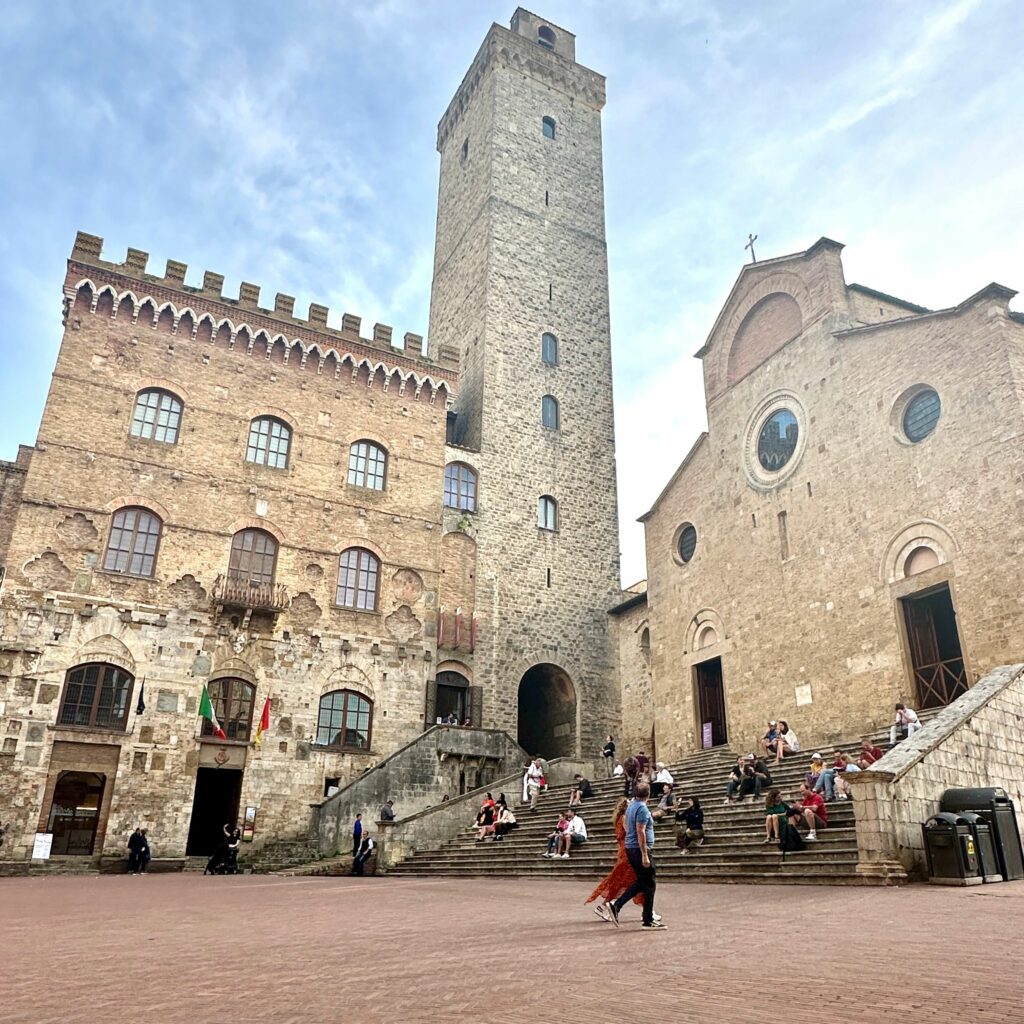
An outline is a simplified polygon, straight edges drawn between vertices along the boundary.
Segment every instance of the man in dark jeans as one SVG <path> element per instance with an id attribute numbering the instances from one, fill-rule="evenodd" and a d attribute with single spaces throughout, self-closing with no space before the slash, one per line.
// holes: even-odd
<path id="1" fill-rule="evenodd" d="M 608 906 L 610 920 L 618 926 L 620 909 L 638 893 L 643 893 L 643 927 L 649 929 L 661 929 L 666 927 L 654 912 L 654 901 L 656 886 L 653 846 L 655 841 L 653 817 L 647 806 L 651 788 L 644 782 L 639 782 L 636 786 L 634 798 L 626 810 L 626 826 L 625 849 L 627 858 L 636 876 L 636 881 L 613 903 Z"/>

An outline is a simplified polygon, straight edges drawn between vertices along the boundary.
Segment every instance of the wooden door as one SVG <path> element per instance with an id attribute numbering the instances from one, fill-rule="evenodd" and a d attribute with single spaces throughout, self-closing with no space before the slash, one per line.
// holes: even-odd
<path id="1" fill-rule="evenodd" d="M 719 657 L 699 664 L 695 667 L 696 677 L 698 717 L 698 732 L 701 747 L 708 745 L 704 728 L 705 724 L 710 724 L 710 746 L 725 745 L 728 739 L 721 660 Z"/>

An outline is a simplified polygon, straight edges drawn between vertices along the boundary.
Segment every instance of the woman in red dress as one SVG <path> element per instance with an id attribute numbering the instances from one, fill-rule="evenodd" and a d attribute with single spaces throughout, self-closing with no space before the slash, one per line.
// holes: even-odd
<path id="1" fill-rule="evenodd" d="M 628 801 L 622 797 L 615 808 L 613 818 L 618 848 L 617 859 L 611 871 L 598 885 L 584 903 L 590 903 L 599 897 L 603 897 L 603 901 L 593 908 L 594 912 L 605 921 L 610 920 L 606 905 L 617 898 L 634 883 L 636 876 L 625 854 L 625 813 Z M 638 894 L 632 901 L 641 906 L 643 899 L 642 894 Z"/>

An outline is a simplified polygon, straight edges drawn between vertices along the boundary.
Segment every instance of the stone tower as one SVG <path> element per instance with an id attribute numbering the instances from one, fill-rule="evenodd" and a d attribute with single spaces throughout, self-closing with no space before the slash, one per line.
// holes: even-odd
<path id="1" fill-rule="evenodd" d="M 528 750 L 548 756 L 594 752 L 620 718 L 605 614 L 620 592 L 607 265 L 604 218 L 601 119 L 605 99 L 604 78 L 576 62 L 574 35 L 520 8 L 508 28 L 493 25 L 439 124 L 440 180 L 430 328 L 431 346 L 461 352 L 460 392 L 449 422 L 448 462 L 468 464 L 479 478 L 474 510 L 447 510 L 445 541 L 455 532 L 464 548 L 475 542 L 473 644 L 463 644 L 451 666 L 483 690 L 482 724 L 509 729 Z"/>

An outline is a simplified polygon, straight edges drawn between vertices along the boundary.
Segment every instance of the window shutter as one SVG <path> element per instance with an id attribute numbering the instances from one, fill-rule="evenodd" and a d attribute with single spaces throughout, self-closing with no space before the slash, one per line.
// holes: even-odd
<path id="1" fill-rule="evenodd" d="M 435 725 L 436 714 L 437 682 L 435 678 L 428 681 L 426 691 L 426 701 L 424 725 L 425 729 Z"/>
<path id="2" fill-rule="evenodd" d="M 483 726 L 483 686 L 469 686 L 470 708 L 470 723 L 472 727 L 479 728 Z"/>

